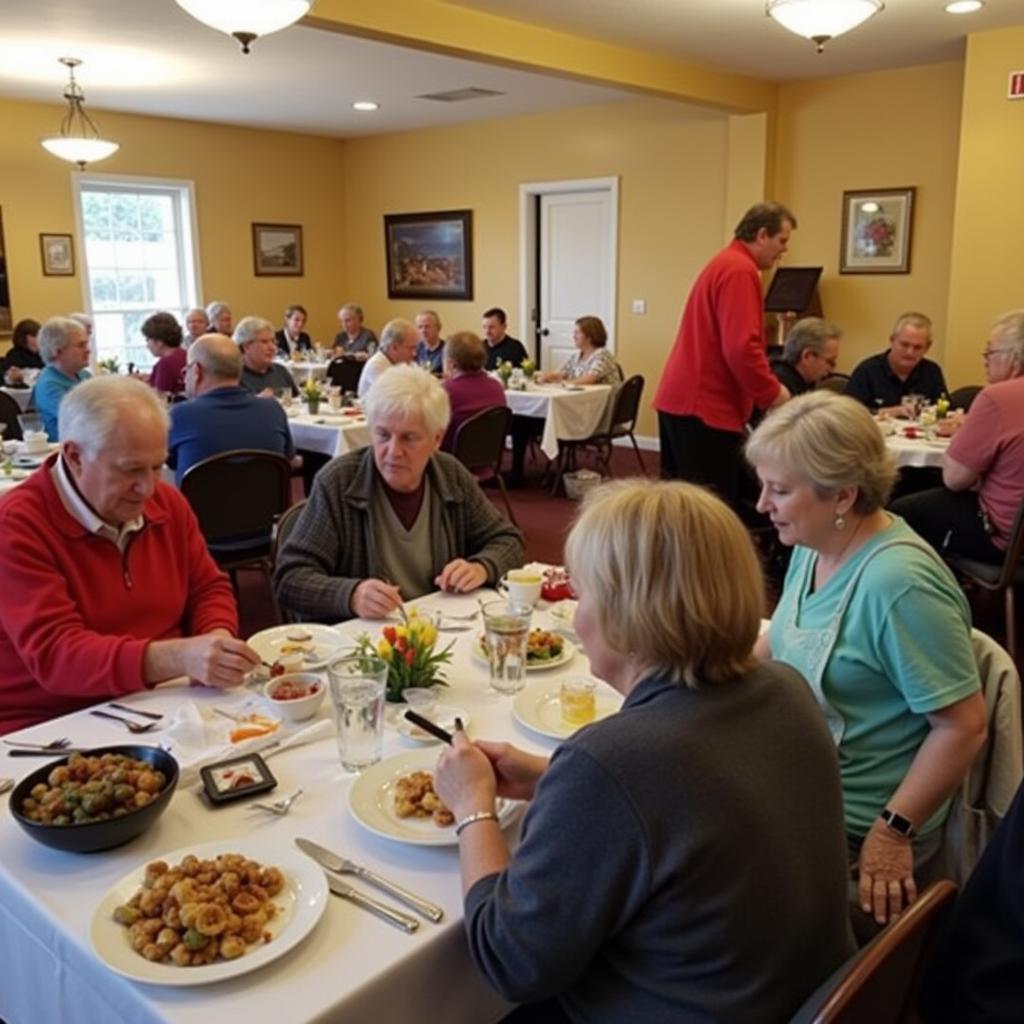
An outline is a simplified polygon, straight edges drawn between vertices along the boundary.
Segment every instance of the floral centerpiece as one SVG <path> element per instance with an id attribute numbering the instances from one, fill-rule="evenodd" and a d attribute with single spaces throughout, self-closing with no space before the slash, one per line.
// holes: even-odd
<path id="1" fill-rule="evenodd" d="M 109 357 L 109 358 L 98 361 L 97 366 L 102 373 L 109 374 L 118 374 L 120 371 L 119 361 L 117 357 Z"/>
<path id="2" fill-rule="evenodd" d="M 945 419 L 949 412 L 950 403 L 948 398 L 946 396 L 942 396 L 936 401 L 935 409 L 936 419 L 939 420 Z"/>
<path id="3" fill-rule="evenodd" d="M 536 363 L 531 358 L 525 358 L 521 364 L 521 369 L 528 382 L 532 380 L 536 372 Z"/>
<path id="4" fill-rule="evenodd" d="M 504 387 L 507 388 L 514 368 L 510 361 L 501 361 L 497 367 L 497 373 Z"/>
<path id="5" fill-rule="evenodd" d="M 440 666 L 450 663 L 454 644 L 450 644 L 440 652 L 435 652 L 438 635 L 437 627 L 430 621 L 419 616 L 415 609 L 411 607 L 405 623 L 385 626 L 376 644 L 366 632 L 357 638 L 355 653 L 362 656 L 377 655 L 388 665 L 387 688 L 387 700 L 399 703 L 406 688 L 438 685 L 447 686 L 447 681 L 439 674 Z"/>
<path id="6" fill-rule="evenodd" d="M 301 389 L 301 394 L 303 399 L 306 403 L 310 414 L 314 415 L 318 412 L 320 403 L 324 396 L 317 381 L 311 376 L 306 380 Z"/>

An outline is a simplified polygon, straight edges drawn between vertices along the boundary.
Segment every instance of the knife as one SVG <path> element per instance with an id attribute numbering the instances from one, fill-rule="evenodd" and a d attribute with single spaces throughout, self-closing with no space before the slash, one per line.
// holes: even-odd
<path id="1" fill-rule="evenodd" d="M 87 754 L 93 751 L 83 748 L 65 748 L 58 750 L 32 750 L 20 749 L 5 750 L 6 755 L 12 757 L 48 757 L 55 760 L 62 759 L 71 754 Z"/>
<path id="2" fill-rule="evenodd" d="M 325 871 L 325 875 L 330 889 L 333 893 L 348 900 L 408 933 L 415 932 L 419 926 L 419 921 L 415 918 L 392 908 L 387 905 L 360 892 L 342 881 L 330 873 Z"/>
<path id="3" fill-rule="evenodd" d="M 308 839 L 300 837 L 295 839 L 296 845 L 325 869 L 336 874 L 352 874 L 394 897 L 414 910 L 426 919 L 436 923 L 442 920 L 444 913 L 443 908 L 419 897 L 406 889 L 345 858 L 340 857 L 331 851 Z"/>

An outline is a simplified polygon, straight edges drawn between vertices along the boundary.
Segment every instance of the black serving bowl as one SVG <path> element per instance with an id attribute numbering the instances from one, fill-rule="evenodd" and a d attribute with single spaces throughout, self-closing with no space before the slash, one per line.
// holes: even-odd
<path id="1" fill-rule="evenodd" d="M 147 763 L 164 774 L 167 781 L 164 788 L 156 798 L 144 807 L 131 811 L 120 817 L 95 822 L 63 825 L 41 824 L 30 819 L 19 810 L 36 784 L 45 783 L 52 769 L 68 763 L 68 756 L 53 760 L 24 778 L 13 790 L 10 800 L 11 812 L 22 829 L 31 837 L 42 844 L 68 852 L 87 853 L 110 849 L 129 842 L 150 827 L 168 807 L 179 779 L 179 764 L 170 754 L 159 748 L 137 745 L 99 747 L 88 751 L 85 756 L 96 756 L 107 753 L 124 755 Z"/>

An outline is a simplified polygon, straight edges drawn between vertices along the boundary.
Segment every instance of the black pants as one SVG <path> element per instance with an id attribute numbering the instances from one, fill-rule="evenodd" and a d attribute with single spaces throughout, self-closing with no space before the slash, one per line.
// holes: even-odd
<path id="1" fill-rule="evenodd" d="M 978 561 L 998 565 L 1004 561 L 1005 553 L 996 548 L 986 528 L 976 493 L 971 491 L 956 492 L 940 487 L 899 498 L 889 506 L 892 512 L 905 518 L 910 526 L 939 552 L 949 552 Z"/>
<path id="2" fill-rule="evenodd" d="M 512 415 L 511 433 L 513 449 L 512 468 L 510 483 L 516 486 L 522 486 L 525 479 L 525 457 L 530 440 L 540 440 L 545 422 L 543 418 L 519 415 Z"/>
<path id="3" fill-rule="evenodd" d="M 696 417 L 658 412 L 662 477 L 666 479 L 679 479 L 708 486 L 733 507 L 737 506 L 744 470 L 742 447 L 745 439 L 743 434 L 709 427 Z"/>

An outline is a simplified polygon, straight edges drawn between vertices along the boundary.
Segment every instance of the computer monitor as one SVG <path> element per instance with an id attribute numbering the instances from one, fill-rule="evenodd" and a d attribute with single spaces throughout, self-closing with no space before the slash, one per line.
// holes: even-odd
<path id="1" fill-rule="evenodd" d="M 764 301 L 764 310 L 768 312 L 781 313 L 791 312 L 800 313 L 811 307 L 818 281 L 824 268 L 819 267 L 781 267 L 777 269 L 767 291 Z"/>

